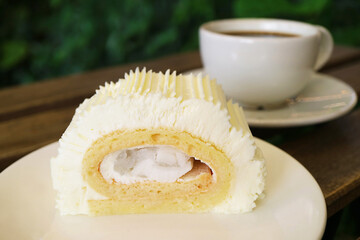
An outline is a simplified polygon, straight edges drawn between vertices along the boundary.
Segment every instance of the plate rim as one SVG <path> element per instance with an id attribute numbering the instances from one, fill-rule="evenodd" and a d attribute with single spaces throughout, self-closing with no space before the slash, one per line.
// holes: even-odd
<path id="1" fill-rule="evenodd" d="M 256 144 L 267 145 L 273 150 L 280 152 L 286 156 L 286 161 L 290 160 L 299 168 L 306 173 L 307 176 L 310 177 L 314 187 L 316 188 L 317 192 L 321 194 L 322 199 L 321 203 L 321 213 L 323 217 L 319 227 L 316 239 L 321 239 L 324 233 L 326 225 L 327 219 L 327 210 L 325 198 L 323 193 L 319 185 L 316 180 L 310 172 L 297 160 L 289 154 L 283 150 L 278 147 L 259 138 L 254 137 Z M 28 161 L 35 158 L 31 158 L 32 156 L 37 154 L 48 149 L 55 148 L 58 144 L 58 142 L 53 142 L 46 145 L 22 157 L 18 160 L 10 165 L 0 173 L 0 181 L 2 180 L 2 176 L 4 176 L 8 171 L 12 171 L 12 169 L 24 163 L 24 161 Z"/>
<path id="2" fill-rule="evenodd" d="M 327 122 L 341 117 L 345 115 L 351 111 L 355 106 L 358 100 L 358 97 L 354 89 L 347 83 L 338 78 L 327 74 L 316 72 L 315 71 L 312 77 L 320 76 L 322 78 L 336 82 L 338 84 L 342 85 L 351 90 L 351 101 L 345 107 L 341 108 L 341 111 L 336 111 L 328 114 L 317 116 L 314 118 L 301 118 L 300 120 L 294 119 L 289 119 L 284 121 L 284 119 L 276 119 L 264 121 L 264 119 L 249 118 L 245 113 L 250 111 L 243 107 L 244 114 L 249 126 L 254 127 L 273 128 L 271 127 L 279 128 L 294 127 L 307 126 Z M 193 73 L 193 74 L 197 74 L 201 73 L 207 75 L 205 72 L 203 67 L 199 68 L 195 68 L 184 72 L 181 74 L 185 75 Z"/>

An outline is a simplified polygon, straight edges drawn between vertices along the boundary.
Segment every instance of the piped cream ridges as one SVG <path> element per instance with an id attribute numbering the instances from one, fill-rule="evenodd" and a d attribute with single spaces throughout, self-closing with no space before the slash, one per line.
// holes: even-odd
<path id="1" fill-rule="evenodd" d="M 125 78 L 120 80 L 116 83 L 113 82 L 107 83 L 99 88 L 94 96 L 83 103 L 78 110 L 85 110 L 89 106 L 102 104 L 109 98 L 115 98 L 120 95 L 129 96 L 144 95 L 156 93 L 168 98 L 181 98 L 183 101 L 189 99 L 197 99 L 209 101 L 216 105 L 219 104 L 224 108 L 226 104 L 225 96 L 221 87 L 216 83 L 215 79 L 210 80 L 208 76 L 202 77 L 201 73 L 196 76 L 191 75 L 176 75 L 176 71 L 171 74 L 169 69 L 164 74 L 160 73 L 153 73 L 150 69 L 147 73 L 145 68 L 141 72 L 137 68 L 135 72 L 131 71 L 129 74 L 125 74 Z"/>
<path id="2" fill-rule="evenodd" d="M 76 111 L 72 121 L 60 140 L 59 155 L 52 160 L 52 174 L 54 186 L 58 193 L 57 206 L 62 214 L 88 214 L 92 215 L 151 212 L 205 212 L 209 211 L 231 213 L 250 211 L 255 205 L 255 201 L 264 190 L 264 160 L 252 137 L 241 108 L 230 101 L 226 102 L 222 88 L 207 77 L 188 75 L 182 76 L 168 70 L 165 74 L 136 69 L 115 83 L 107 83 L 96 91 L 95 95 L 83 102 Z M 103 179 L 97 168 L 105 156 L 120 149 L 135 147 L 143 145 L 171 145 L 191 156 L 203 161 L 212 169 L 212 174 L 200 167 L 201 171 L 192 170 L 189 174 L 198 174 L 196 178 L 184 178 L 192 180 L 179 180 L 176 186 L 172 183 L 145 182 L 132 185 L 110 184 Z M 130 198 L 130 202 L 120 202 L 125 198 Z"/>

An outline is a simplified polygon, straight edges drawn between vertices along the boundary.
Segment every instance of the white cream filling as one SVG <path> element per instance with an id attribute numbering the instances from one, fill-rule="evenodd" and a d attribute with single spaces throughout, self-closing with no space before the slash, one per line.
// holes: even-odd
<path id="1" fill-rule="evenodd" d="M 126 149 L 116 151 L 105 156 L 100 166 L 100 172 L 106 181 L 110 183 L 116 182 L 117 183 L 128 184 L 148 180 L 162 182 L 174 182 L 192 169 L 194 160 L 188 155 L 172 146 L 156 145 L 154 146 L 145 146 Z"/>

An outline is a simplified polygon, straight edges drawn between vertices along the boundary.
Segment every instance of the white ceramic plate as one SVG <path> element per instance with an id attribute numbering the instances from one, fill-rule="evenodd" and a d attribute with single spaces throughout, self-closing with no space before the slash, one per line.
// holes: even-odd
<path id="1" fill-rule="evenodd" d="M 323 195 L 317 183 L 307 170 L 288 154 L 264 141 L 256 139 L 258 146 L 262 149 L 266 159 L 267 171 L 266 197 L 258 202 L 258 206 L 251 213 L 230 215 L 218 214 L 162 214 L 106 216 L 102 217 L 72 216 L 59 216 L 54 207 L 54 193 L 51 182 L 49 159 L 56 154 L 58 145 L 54 143 L 29 154 L 12 165 L 0 174 L 0 239 L 14 239 L 18 240 L 27 239 L 59 239 L 63 240 L 76 239 L 105 239 L 109 240 L 114 239 L 205 239 L 209 240 L 214 239 L 320 239 L 323 233 L 326 221 L 326 208 Z"/>
<path id="2" fill-rule="evenodd" d="M 266 109 L 261 110 L 251 109 L 244 109 L 245 116 L 249 125 L 255 127 L 284 127 L 301 126 L 319 123 L 332 120 L 344 115 L 354 107 L 357 101 L 357 95 L 353 88 L 342 81 L 331 76 L 323 74 L 315 73 L 306 88 L 294 99 L 290 99 L 280 108 L 270 110 Z M 197 69 L 183 73 L 185 74 L 193 73 L 194 74 L 204 73 L 203 69 Z"/>

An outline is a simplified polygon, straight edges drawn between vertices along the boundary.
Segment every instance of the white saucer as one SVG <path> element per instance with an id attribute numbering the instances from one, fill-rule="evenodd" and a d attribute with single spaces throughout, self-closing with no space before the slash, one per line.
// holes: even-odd
<path id="1" fill-rule="evenodd" d="M 355 105 L 357 101 L 356 91 L 347 84 L 340 80 L 328 75 L 316 73 L 313 78 L 302 92 L 295 99 L 289 99 L 283 107 L 277 109 L 269 110 L 244 109 L 244 111 L 248 124 L 253 127 L 284 127 L 301 126 L 319 123 L 331 120 L 339 117 L 350 111 Z M 184 73 L 187 74 L 192 73 L 195 74 L 204 73 L 203 69 L 197 69 Z"/>
<path id="2" fill-rule="evenodd" d="M 12 240 L 33 239 L 51 240 L 58 239 L 64 240 L 77 239 L 105 239 L 109 240 L 114 239 L 205 239 L 209 240 L 220 239 L 321 239 L 326 223 L 326 209 L 324 197 L 317 183 L 307 170 L 288 154 L 272 145 L 256 138 L 256 142 L 262 150 L 266 159 L 267 172 L 266 193 L 265 198 L 257 202 L 257 206 L 252 213 L 227 215 L 221 214 L 162 214 L 106 216 L 102 217 L 72 216 L 59 216 L 54 207 L 54 193 L 51 182 L 49 159 L 57 153 L 58 144 L 54 143 L 29 154 L 12 165 L 0 174 L 0 239 Z"/>

